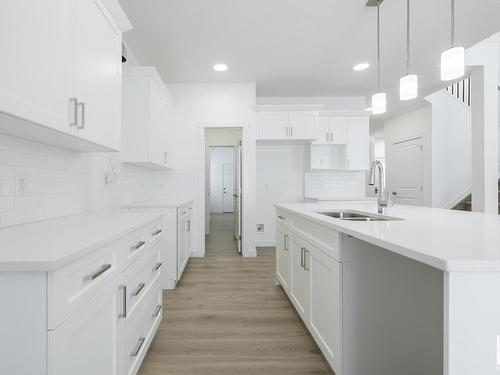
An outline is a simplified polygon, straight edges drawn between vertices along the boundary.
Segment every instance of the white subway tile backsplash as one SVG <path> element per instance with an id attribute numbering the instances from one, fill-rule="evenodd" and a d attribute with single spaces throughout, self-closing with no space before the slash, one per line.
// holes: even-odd
<path id="1" fill-rule="evenodd" d="M 309 172 L 305 174 L 305 197 L 331 198 L 364 198 L 366 193 L 365 188 L 365 171 L 337 171 L 335 172 Z"/>
<path id="2" fill-rule="evenodd" d="M 79 213 L 85 211 L 120 206 L 124 204 L 153 198 L 168 194 L 185 193 L 195 187 L 190 171 L 154 171 L 120 163 L 120 153 L 79 153 L 27 140 L 6 135 L 0 133 L 0 227 Z M 120 174 L 116 184 L 106 185 L 104 181 L 105 173 L 112 167 Z M 19 175 L 27 180 L 27 189 L 21 194 L 16 194 L 16 184 Z"/>

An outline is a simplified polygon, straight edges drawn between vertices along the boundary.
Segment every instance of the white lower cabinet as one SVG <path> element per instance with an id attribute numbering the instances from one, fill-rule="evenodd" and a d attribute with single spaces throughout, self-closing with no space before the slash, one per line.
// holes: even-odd
<path id="1" fill-rule="evenodd" d="M 337 375 L 341 374 L 341 305 L 342 307 L 341 284 L 342 264 L 339 260 L 334 258 L 335 254 L 339 254 L 340 240 L 338 232 L 334 231 L 323 231 L 312 233 L 313 229 L 298 218 L 287 213 L 287 223 L 277 220 L 276 271 L 276 279 L 282 286 L 330 365 Z M 321 243 L 326 243 L 329 247 L 322 248 Z M 278 216 L 285 216 L 281 212 Z M 311 244 L 316 242 L 316 246 Z"/>
<path id="2" fill-rule="evenodd" d="M 276 269 L 277 277 L 280 283 L 285 290 L 289 291 L 290 281 L 290 265 L 289 236 L 280 224 L 277 224 L 276 254 Z"/>
<path id="3" fill-rule="evenodd" d="M 310 295 L 309 285 L 310 281 L 310 273 L 306 263 L 308 256 L 308 252 L 306 244 L 299 237 L 292 235 L 290 238 L 291 264 L 291 278 L 290 297 L 299 314 L 305 321 L 309 319 Z"/>
<path id="4" fill-rule="evenodd" d="M 54 330 L 48 332 L 48 374 L 55 375 L 65 375 L 70 374 L 77 375 L 100 374 L 118 374 L 117 370 L 117 305 L 115 297 L 115 288 L 108 288 L 89 301 L 71 317 Z"/>
<path id="5" fill-rule="evenodd" d="M 335 373 L 339 375 L 340 347 L 340 320 L 341 316 L 340 309 L 341 289 L 340 291 L 341 273 L 341 264 L 314 247 L 309 247 L 310 275 L 310 330 L 318 345 L 331 365 Z"/>
<path id="6" fill-rule="evenodd" d="M 162 271 L 160 237 L 163 231 L 162 221 L 158 219 L 117 238 L 112 233 L 107 244 L 55 270 L 31 272 L 0 272 L 0 296 L 5 306 L 9 306 L 9 312 L 0 316 L 0 332 L 5 344 L 0 343 L 0 374 L 19 375 L 33 374 L 40 375 L 135 375 L 138 370 L 162 319 L 163 310 L 161 280 Z M 130 257 L 130 243 L 141 239 L 136 255 Z"/>

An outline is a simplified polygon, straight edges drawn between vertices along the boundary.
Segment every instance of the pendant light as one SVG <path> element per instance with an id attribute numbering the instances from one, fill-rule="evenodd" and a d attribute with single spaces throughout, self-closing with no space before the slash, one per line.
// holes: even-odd
<path id="1" fill-rule="evenodd" d="M 372 114 L 382 114 L 386 112 L 386 94 L 380 91 L 380 4 L 381 0 L 377 0 L 377 93 L 372 96 Z"/>
<path id="2" fill-rule="evenodd" d="M 410 60 L 410 0 L 407 0 L 407 18 L 406 51 L 406 75 L 400 79 L 400 100 L 410 100 L 416 98 L 418 95 L 418 78 L 416 74 L 409 74 Z"/>
<path id="3" fill-rule="evenodd" d="M 448 49 L 441 54 L 441 80 L 446 81 L 454 80 L 462 77 L 465 73 L 465 51 L 463 47 L 455 46 L 455 0 L 451 0 L 451 48 Z"/>

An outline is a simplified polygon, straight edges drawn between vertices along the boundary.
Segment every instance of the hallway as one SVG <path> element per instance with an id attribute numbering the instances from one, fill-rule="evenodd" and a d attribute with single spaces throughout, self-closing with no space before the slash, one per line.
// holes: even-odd
<path id="1" fill-rule="evenodd" d="M 206 238 L 206 258 L 191 258 L 177 290 L 164 292 L 165 310 L 163 322 L 139 373 L 143 375 L 191 375 L 258 374 L 266 375 L 281 374 L 333 374 L 307 332 L 281 288 L 274 285 L 275 260 L 274 251 L 269 249 L 259 250 L 257 258 L 243 258 L 237 254 L 232 234 L 232 214 L 227 214 L 212 215 L 212 234 Z"/>

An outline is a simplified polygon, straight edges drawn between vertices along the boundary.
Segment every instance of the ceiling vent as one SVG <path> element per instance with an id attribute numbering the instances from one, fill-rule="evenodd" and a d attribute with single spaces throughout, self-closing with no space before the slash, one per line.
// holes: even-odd
<path id="1" fill-rule="evenodd" d="M 368 0 L 366 4 L 366 6 L 370 6 L 372 7 L 377 6 L 378 2 L 379 2 L 379 0 Z M 380 4 L 384 1 L 385 0 L 380 0 Z"/>

